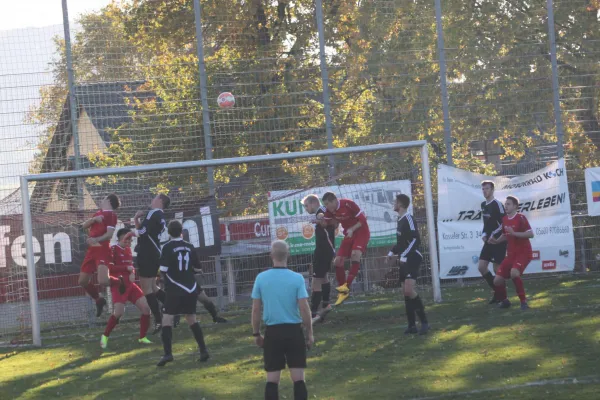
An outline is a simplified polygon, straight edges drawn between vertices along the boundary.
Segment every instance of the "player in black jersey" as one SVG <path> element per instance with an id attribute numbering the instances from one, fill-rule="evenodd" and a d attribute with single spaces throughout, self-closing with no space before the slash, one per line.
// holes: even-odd
<path id="1" fill-rule="evenodd" d="M 481 203 L 481 207 L 484 226 L 483 225 L 482 239 L 484 243 L 479 259 L 478 268 L 481 274 L 492 290 L 495 290 L 494 281 L 494 275 L 489 269 L 489 262 L 493 263 L 494 272 L 505 258 L 507 247 L 505 242 L 493 244 L 487 242 L 491 238 L 498 239 L 502 234 L 502 220 L 505 215 L 504 207 L 502 203 L 494 198 L 494 192 L 495 186 L 492 181 L 482 181 L 481 186 L 485 201 Z M 489 303 L 494 304 L 498 302 L 495 295 L 495 293 Z"/>
<path id="2" fill-rule="evenodd" d="M 165 304 L 165 292 L 158 287 L 156 281 L 160 265 L 161 246 L 160 245 L 160 237 L 165 229 L 166 224 L 163 210 L 169 207 L 170 203 L 170 198 L 164 194 L 159 194 L 152 201 L 150 205 L 151 210 L 148 212 L 139 211 L 135 214 L 134 221 L 139 239 L 135 249 L 137 256 L 137 261 L 141 287 L 155 320 L 155 328 L 153 334 L 156 334 L 161 328 L 161 322 L 162 318 L 158 301 Z"/>
<path id="3" fill-rule="evenodd" d="M 209 357 L 201 328 L 196 319 L 196 304 L 198 287 L 194 273 L 194 269 L 200 269 L 199 261 L 194 246 L 182 239 L 183 227 L 179 221 L 173 219 L 168 226 L 168 232 L 171 240 L 163 246 L 160 261 L 160 270 L 165 283 L 166 298 L 162 323 L 162 331 L 161 335 L 164 349 L 164 354 L 157 365 L 161 367 L 167 363 L 173 361 L 172 348 L 172 328 L 174 315 L 183 313 L 199 347 L 201 363 L 207 361 Z"/>
<path id="4" fill-rule="evenodd" d="M 327 278 L 327 274 L 330 270 L 335 254 L 335 234 L 336 226 L 327 224 L 324 220 L 319 220 L 315 222 L 315 240 L 316 240 L 312 263 L 313 271 L 311 302 L 311 309 L 313 320 L 317 317 L 318 308 L 322 300 L 322 313 L 323 315 L 331 309 L 330 300 L 330 296 L 331 286 Z M 302 201 L 304 207 L 309 214 L 325 214 L 326 208 L 320 205 L 319 199 L 316 195 L 312 194 L 305 197 Z M 324 321 L 322 316 L 319 321 Z"/>
<path id="5" fill-rule="evenodd" d="M 416 221 L 408 211 L 410 203 L 410 198 L 404 194 L 400 194 L 396 196 L 394 210 L 398 213 L 397 232 L 397 243 L 388 254 L 387 262 L 395 255 L 398 255 L 400 266 L 400 281 L 404 296 L 408 327 L 404 333 L 407 334 L 417 334 L 423 335 L 428 332 L 429 326 L 425 312 L 424 306 L 416 290 L 416 279 L 419 277 L 420 267 L 423 257 L 420 251 L 420 237 Z M 415 313 L 421 321 L 421 329 L 417 331 Z"/>

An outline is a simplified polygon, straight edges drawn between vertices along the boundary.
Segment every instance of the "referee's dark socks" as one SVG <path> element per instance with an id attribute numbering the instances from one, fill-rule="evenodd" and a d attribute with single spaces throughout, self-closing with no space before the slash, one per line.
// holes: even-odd
<path id="1" fill-rule="evenodd" d="M 413 307 L 413 302 L 410 298 L 409 296 L 404 296 L 406 313 L 408 322 L 408 325 L 412 327 L 416 325 L 415 312 L 414 305 Z"/>
<path id="2" fill-rule="evenodd" d="M 322 297 L 322 292 L 320 291 L 314 291 L 313 289 L 311 296 L 311 309 L 312 313 L 317 313 L 319 305 L 320 305 Z"/>
<path id="3" fill-rule="evenodd" d="M 164 350 L 164 354 L 168 356 L 172 355 L 172 327 L 170 326 L 164 326 L 162 327 L 161 336 Z"/>
<path id="4" fill-rule="evenodd" d="M 483 277 L 491 288 L 494 289 L 495 289 L 494 280 L 494 275 L 489 271 L 487 271 L 486 274 L 483 275 Z"/>
<path id="5" fill-rule="evenodd" d="M 155 293 L 153 293 L 145 295 L 148 305 L 154 317 L 156 323 L 161 323 L 161 316 L 159 304 L 156 296 Z"/>
<path id="6" fill-rule="evenodd" d="M 307 390 L 304 380 L 301 381 L 298 381 L 294 382 L 294 400 L 307 400 L 308 397 Z"/>
<path id="7" fill-rule="evenodd" d="M 166 293 L 161 289 L 159 289 L 156 293 L 155 291 L 156 298 L 163 304 L 165 304 L 166 300 Z"/>
<path id="8" fill-rule="evenodd" d="M 213 302 L 209 301 L 202 301 L 201 299 L 201 302 L 206 310 L 208 311 L 214 321 L 217 319 L 218 315 L 216 308 L 216 307 Z"/>
<path id="9" fill-rule="evenodd" d="M 422 301 L 419 296 L 418 294 L 415 298 L 411 299 L 414 309 L 422 324 L 428 324 L 427 319 Z"/>
<path id="10" fill-rule="evenodd" d="M 278 384 L 273 382 L 267 382 L 265 388 L 265 400 L 277 400 L 279 399 L 278 392 Z"/>
<path id="11" fill-rule="evenodd" d="M 322 297 L 323 307 L 327 307 L 329 305 L 330 301 L 331 284 L 329 283 L 324 283 L 326 284 L 322 284 Z"/>
<path id="12" fill-rule="evenodd" d="M 200 351 L 204 352 L 206 351 L 206 347 L 202 330 L 198 322 L 195 323 L 189 326 L 199 347 Z"/>

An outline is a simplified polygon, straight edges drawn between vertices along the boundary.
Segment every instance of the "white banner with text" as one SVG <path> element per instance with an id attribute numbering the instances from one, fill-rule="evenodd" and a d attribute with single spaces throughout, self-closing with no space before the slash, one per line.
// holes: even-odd
<path id="1" fill-rule="evenodd" d="M 440 252 L 440 279 L 450 279 L 474 277 L 480 276 L 477 268 L 481 249 L 483 245 L 482 236 L 483 223 L 481 205 L 484 200 L 480 184 L 484 180 L 494 181 L 495 187 L 495 197 L 503 203 L 508 195 L 516 196 L 520 201 L 519 209 L 528 219 L 535 235 L 531 241 L 533 249 L 533 260 L 526 270 L 525 274 L 573 270 L 575 261 L 573 232 L 570 203 L 564 159 L 550 163 L 546 168 L 528 174 L 510 178 L 505 176 L 486 176 L 443 165 L 438 166 L 438 229 Z"/>

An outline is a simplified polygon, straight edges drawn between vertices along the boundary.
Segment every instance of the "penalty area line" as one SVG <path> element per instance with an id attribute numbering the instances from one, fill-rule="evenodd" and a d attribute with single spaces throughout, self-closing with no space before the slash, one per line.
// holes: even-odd
<path id="1" fill-rule="evenodd" d="M 556 386 L 600 383 L 600 376 L 587 376 L 578 378 L 572 377 L 549 380 L 542 380 L 529 382 L 522 384 L 482 389 L 478 389 L 469 391 L 454 392 L 433 396 L 412 398 L 411 400 L 434 400 L 447 398 L 451 397 L 473 395 L 526 388 L 533 387 Z"/>

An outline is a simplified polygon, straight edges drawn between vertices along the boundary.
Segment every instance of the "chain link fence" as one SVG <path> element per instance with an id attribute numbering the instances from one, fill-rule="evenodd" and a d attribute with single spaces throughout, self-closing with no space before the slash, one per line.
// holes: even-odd
<path id="1" fill-rule="evenodd" d="M 430 143 L 432 167 L 442 162 L 479 173 L 513 175 L 531 172 L 564 155 L 568 169 L 578 272 L 600 270 L 599 218 L 587 216 L 583 169 L 597 164 L 600 137 L 600 5 L 597 0 L 475 1 L 446 0 L 296 1 L 152 0 L 106 1 L 100 9 L 70 16 L 71 1 L 63 1 L 63 24 L 0 32 L 0 233 L 0 304 L 14 310 L 4 315 L 27 320 L 27 288 L 22 246 L 21 203 L 17 177 L 23 174 L 246 156 L 424 139 Z M 206 288 L 210 295 L 219 297 L 223 305 L 238 298 L 227 293 L 245 291 L 252 277 L 239 272 L 268 264 L 265 249 L 271 238 L 263 192 L 248 189 L 278 184 L 291 177 L 300 182 L 304 169 L 286 164 L 263 166 L 238 164 L 198 170 L 188 177 L 168 176 L 139 184 L 135 193 L 175 192 L 190 185 L 202 185 L 202 196 L 215 196 L 220 214 L 223 248 L 231 252 L 207 260 Z M 40 185 L 29 188 L 40 213 L 79 213 L 96 208 L 96 195 L 104 182 L 87 179 Z M 346 172 L 344 162 L 330 156 L 322 173 L 327 182 Z M 219 108 L 216 98 L 225 91 L 235 95 L 233 108 Z M 55 232 L 48 232 L 48 245 L 55 247 L 57 257 L 63 256 Z M 69 279 L 50 288 L 78 291 L 75 282 Z M 419 172 L 408 173 L 413 183 L 419 181 Z M 299 268 L 307 268 L 308 258 L 297 261 Z"/>

